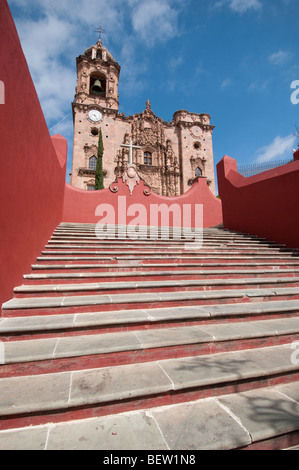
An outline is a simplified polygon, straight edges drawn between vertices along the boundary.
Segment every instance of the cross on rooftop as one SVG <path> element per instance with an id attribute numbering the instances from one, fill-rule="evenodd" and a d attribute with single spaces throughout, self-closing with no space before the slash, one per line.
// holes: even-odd
<path id="1" fill-rule="evenodd" d="M 95 29 L 95 33 L 96 31 L 99 35 L 99 39 L 101 40 L 102 33 L 103 34 L 107 33 L 106 32 L 102 27 L 101 24 L 99 27 Z"/>
<path id="2" fill-rule="evenodd" d="M 132 139 L 130 139 L 130 143 L 129 145 L 127 144 L 122 144 L 121 147 L 129 148 L 130 149 L 130 153 L 129 162 L 131 165 L 133 162 L 133 149 L 140 149 L 143 147 L 133 145 L 133 143 Z"/>

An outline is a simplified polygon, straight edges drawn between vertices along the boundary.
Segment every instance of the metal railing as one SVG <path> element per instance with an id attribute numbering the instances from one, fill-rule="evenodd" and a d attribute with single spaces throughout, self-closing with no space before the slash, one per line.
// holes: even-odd
<path id="1" fill-rule="evenodd" d="M 289 160 L 273 161 L 265 163 L 256 163 L 248 165 L 242 165 L 238 166 L 238 172 L 245 177 L 248 177 L 259 174 L 265 171 L 272 169 L 274 169 L 287 164 L 293 160 L 287 159 Z"/>

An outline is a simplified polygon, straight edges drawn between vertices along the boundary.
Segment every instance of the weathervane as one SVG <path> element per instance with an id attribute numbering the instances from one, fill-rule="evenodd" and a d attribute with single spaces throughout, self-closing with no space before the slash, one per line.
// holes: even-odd
<path id="1" fill-rule="evenodd" d="M 102 27 L 102 25 L 101 25 L 93 31 L 97 32 L 99 35 L 99 40 L 103 39 L 102 38 L 102 34 L 105 34 L 106 32 Z"/>

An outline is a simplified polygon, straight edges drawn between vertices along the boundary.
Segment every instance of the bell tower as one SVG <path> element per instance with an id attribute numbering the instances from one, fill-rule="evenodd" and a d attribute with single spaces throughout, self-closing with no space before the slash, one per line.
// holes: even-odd
<path id="1" fill-rule="evenodd" d="M 95 164 L 97 156 L 97 149 L 99 130 L 100 127 L 105 128 L 109 119 L 113 118 L 118 114 L 119 102 L 118 87 L 120 71 L 120 67 L 111 54 L 102 44 L 100 37 L 97 44 L 88 48 L 85 52 L 76 59 L 77 71 L 77 86 L 74 100 L 72 104 L 74 128 L 73 163 L 70 184 L 83 189 L 93 189 L 94 184 Z"/>
<path id="2" fill-rule="evenodd" d="M 205 178 L 210 189 L 215 195 L 215 183 L 212 140 L 213 127 L 210 123 L 211 115 L 204 113 L 199 114 L 180 109 L 174 113 L 172 121 L 166 122 L 155 114 L 148 99 L 144 110 L 127 117 L 123 112 L 119 113 L 119 97 L 118 90 L 121 67 L 103 45 L 100 37 L 96 44 L 90 47 L 76 59 L 77 71 L 77 84 L 74 100 L 72 104 L 74 127 L 73 150 L 73 162 L 70 182 L 72 186 L 85 190 L 95 190 L 95 177 L 98 158 L 99 136 L 102 136 L 103 148 L 102 163 L 104 188 L 111 188 L 111 184 L 118 178 L 123 176 L 130 161 L 135 165 L 139 175 L 152 188 L 152 192 L 166 196 L 175 197 L 189 190 L 198 178 Z M 103 32 L 101 28 L 97 32 Z"/>

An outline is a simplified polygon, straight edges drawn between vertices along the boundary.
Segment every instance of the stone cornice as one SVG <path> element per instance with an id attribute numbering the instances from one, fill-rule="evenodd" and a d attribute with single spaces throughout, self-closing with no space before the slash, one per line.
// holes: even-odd
<path id="1" fill-rule="evenodd" d="M 103 114 L 112 115 L 118 116 L 118 111 L 116 110 L 117 109 L 104 107 L 99 104 L 95 103 L 80 103 L 76 101 L 73 101 L 72 105 L 73 113 L 77 110 L 82 112 L 82 111 L 87 113 L 90 109 L 96 109 L 103 113 Z"/>
<path id="2" fill-rule="evenodd" d="M 80 169 L 79 167 L 78 174 L 80 176 L 95 176 L 96 171 L 86 168 L 81 167 Z M 103 175 L 105 176 L 107 175 L 107 171 L 105 170 L 103 170 Z"/>

